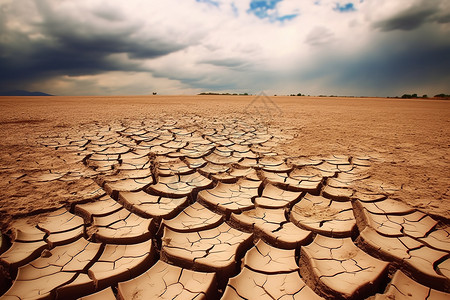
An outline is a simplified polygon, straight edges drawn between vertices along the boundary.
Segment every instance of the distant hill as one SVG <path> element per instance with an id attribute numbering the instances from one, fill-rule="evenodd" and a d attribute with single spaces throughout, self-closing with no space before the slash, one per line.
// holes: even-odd
<path id="1" fill-rule="evenodd" d="M 31 92 L 24 90 L 16 90 L 12 91 L 0 92 L 0 96 L 53 96 L 53 95 L 41 92 Z"/>

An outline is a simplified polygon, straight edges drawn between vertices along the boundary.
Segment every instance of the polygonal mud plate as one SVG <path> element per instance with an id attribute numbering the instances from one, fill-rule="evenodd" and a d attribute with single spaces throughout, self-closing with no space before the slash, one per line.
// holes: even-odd
<path id="1" fill-rule="evenodd" d="M 149 157 L 143 156 L 143 157 L 131 159 L 122 159 L 121 163 L 119 167 L 120 170 L 136 170 L 150 168 L 151 164 Z"/>
<path id="2" fill-rule="evenodd" d="M 87 223 L 91 223 L 94 217 L 99 217 L 108 215 L 113 213 L 117 211 L 123 207 L 115 200 L 113 200 L 110 196 L 106 195 L 93 202 L 89 202 L 84 204 L 77 204 L 75 207 L 75 213 L 82 216 Z"/>
<path id="3" fill-rule="evenodd" d="M 322 177 L 317 175 L 311 175 L 303 173 L 298 169 L 294 169 L 290 174 L 282 172 L 277 173 L 262 171 L 262 175 L 265 181 L 290 191 L 296 191 L 301 192 L 303 191 L 316 193 L 319 189 L 322 182 Z"/>
<path id="4" fill-rule="evenodd" d="M 363 209 L 363 214 L 364 222 L 361 223 L 374 229 L 381 234 L 387 236 L 400 236 L 407 235 L 416 238 L 424 238 L 437 224 L 437 222 L 427 215 L 418 211 L 403 215 L 396 215 L 378 214 L 370 213 L 367 209 Z"/>
<path id="5" fill-rule="evenodd" d="M 185 161 L 189 168 L 193 169 L 197 169 L 202 167 L 206 165 L 207 163 L 204 159 L 200 157 L 201 158 L 188 158 L 188 157 L 183 160 Z"/>
<path id="6" fill-rule="evenodd" d="M 91 243 L 82 238 L 77 241 L 64 246 L 57 247 L 48 252 L 48 255 L 43 256 L 33 261 L 24 267 L 20 267 L 15 281 L 11 287 L 4 295 L 5 299 L 11 296 L 11 299 L 40 298 L 55 296 L 55 289 L 59 288 L 58 294 L 64 294 L 65 284 L 69 284 L 74 280 L 78 279 L 78 289 L 77 294 L 71 294 L 71 297 L 77 297 L 94 291 L 94 282 L 88 278 L 86 274 L 80 274 L 85 268 L 97 255 L 100 249 L 100 244 Z"/>
<path id="7" fill-rule="evenodd" d="M 288 172 L 292 170 L 292 167 L 288 166 L 283 159 L 276 157 L 268 156 L 266 156 L 258 160 L 261 168 L 266 171 L 273 172 Z"/>
<path id="8" fill-rule="evenodd" d="M 198 172 L 203 175 L 207 177 L 210 177 L 211 175 L 221 173 L 226 172 L 231 168 L 226 165 L 221 165 L 208 162 L 205 166 L 198 169 Z"/>
<path id="9" fill-rule="evenodd" d="M 191 205 L 185 208 L 179 215 L 172 219 L 168 220 L 163 220 L 162 225 L 167 227 L 174 231 L 181 232 L 194 232 L 202 230 L 210 229 L 219 226 L 223 221 L 223 216 L 215 213 L 205 207 L 198 202 L 196 202 Z"/>
<path id="10" fill-rule="evenodd" d="M 217 165 L 227 165 L 235 163 L 239 163 L 238 162 L 243 159 L 231 156 L 223 156 L 216 153 L 212 153 L 204 157 L 204 159 L 207 161 Z"/>
<path id="11" fill-rule="evenodd" d="M 329 299 L 361 299 L 367 297 L 377 291 L 379 286 L 387 272 L 388 263 L 374 258 L 362 251 L 354 245 L 350 238 L 340 239 L 335 239 L 317 235 L 313 243 L 307 246 L 301 247 L 300 269 L 302 274 L 306 279 L 310 286 L 315 286 L 318 293 Z"/>
<path id="12" fill-rule="evenodd" d="M 362 208 L 366 209 L 369 212 L 373 214 L 386 214 L 395 215 L 400 214 L 402 215 L 414 212 L 414 208 L 400 201 L 389 199 L 373 202 L 368 202 L 356 201 L 355 203 Z"/>
<path id="13" fill-rule="evenodd" d="M 267 184 L 264 188 L 262 193 L 262 197 L 255 198 L 255 205 L 262 207 L 271 208 L 278 208 L 287 207 L 291 205 L 301 196 L 301 192 L 294 192 L 281 189 L 271 184 Z"/>
<path id="14" fill-rule="evenodd" d="M 230 222 L 235 226 L 249 232 L 253 232 L 269 243 L 283 249 L 292 249 L 310 242 L 311 232 L 302 229 L 287 221 L 284 209 L 265 209 L 257 206 L 255 209 L 249 210 L 239 214 L 234 213 L 231 215 Z"/>
<path id="15" fill-rule="evenodd" d="M 157 172 L 158 176 L 164 176 L 179 175 L 193 173 L 194 171 L 184 162 L 179 159 L 170 159 L 159 157 L 156 159 L 157 167 Z"/>
<path id="16" fill-rule="evenodd" d="M 121 192 L 132 192 L 139 191 L 143 189 L 149 185 L 153 183 L 153 178 L 154 177 L 150 176 L 146 178 L 130 179 L 126 179 L 112 182 L 108 182 L 104 185 L 104 189 L 108 194 L 117 199 L 118 193 Z"/>
<path id="17" fill-rule="evenodd" d="M 402 272 L 397 270 L 392 279 L 385 293 L 380 295 L 380 294 L 375 295 L 375 300 L 391 300 L 389 299 L 404 300 L 416 299 L 427 300 L 441 300 L 450 299 L 450 294 L 438 291 L 425 286 L 418 283 L 411 279 Z"/>
<path id="18" fill-rule="evenodd" d="M 252 243 L 252 234 L 245 233 L 232 228 L 224 223 L 215 228 L 197 232 L 181 233 L 173 231 L 167 227 L 164 228 L 161 251 L 161 259 L 167 262 L 174 263 L 179 266 L 207 272 L 217 272 L 219 280 L 225 281 L 234 273 L 236 266 L 236 260 L 243 255 L 244 251 L 250 247 Z"/>
<path id="19" fill-rule="evenodd" d="M 89 268 L 89 275 L 95 282 L 97 289 L 102 289 L 108 286 L 115 284 L 120 281 L 124 281 L 141 274 L 150 267 L 154 256 L 154 249 L 152 245 L 152 240 L 150 240 L 142 243 L 129 245 L 117 245 L 107 244 L 100 258 L 95 262 L 93 266 Z"/>
<path id="20" fill-rule="evenodd" d="M 118 293 L 119 299 L 200 299 L 204 298 L 209 299 L 215 299 L 217 292 L 215 273 L 205 273 L 192 271 L 168 264 L 162 261 L 159 261 L 145 273 L 137 277 L 126 282 L 122 282 L 118 284 Z"/>
<path id="21" fill-rule="evenodd" d="M 333 200 L 338 201 L 349 201 L 352 197 L 354 192 L 353 189 L 345 188 L 339 188 L 326 185 L 322 190 L 322 194 L 326 197 Z"/>
<path id="22" fill-rule="evenodd" d="M 187 206 L 188 197 L 178 198 L 167 198 L 160 196 L 152 195 L 147 193 L 143 191 L 137 192 L 119 192 L 119 202 L 123 203 L 124 206 L 131 211 L 146 218 L 162 218 L 169 219 L 174 217 L 180 212 L 183 207 Z"/>
<path id="23" fill-rule="evenodd" d="M 367 252 L 373 255 L 392 262 L 404 272 L 415 280 L 427 286 L 440 290 L 448 292 L 450 289 L 450 281 L 444 276 L 436 272 L 434 266 L 449 254 L 447 252 L 439 251 L 428 247 L 416 240 L 406 236 L 400 237 L 386 237 L 379 234 L 370 227 L 366 227 L 360 234 L 357 241 L 359 246 Z"/>
<path id="24" fill-rule="evenodd" d="M 245 267 L 244 267 L 237 277 L 230 278 L 222 299 L 228 300 L 233 299 L 259 299 L 263 300 L 284 299 L 323 299 L 316 294 L 306 285 L 297 272 L 284 273 L 278 274 L 265 274 L 253 271 Z"/>
<path id="25" fill-rule="evenodd" d="M 62 208 L 58 210 L 48 214 L 38 223 L 38 227 L 42 230 L 48 233 L 47 241 L 51 247 L 62 244 L 69 243 L 76 240 L 83 235 L 84 231 L 84 222 L 82 218 L 71 213 L 65 209 Z"/>
<path id="26" fill-rule="evenodd" d="M 438 228 L 429 233 L 426 237 L 418 239 L 422 242 L 430 246 L 430 247 L 445 251 L 450 252 L 450 229 L 449 227 L 446 227 L 442 228 Z"/>
<path id="27" fill-rule="evenodd" d="M 291 272 L 298 271 L 299 268 L 295 260 L 295 249 L 287 250 L 281 249 L 271 246 L 263 241 L 264 240 L 259 240 L 252 249 L 247 252 L 243 260 L 243 265 L 248 268 L 259 273 L 272 274 Z"/>
<path id="28" fill-rule="evenodd" d="M 185 175 L 179 175 L 164 177 L 159 177 L 157 183 L 148 187 L 148 190 L 155 194 L 167 197 L 172 197 L 176 198 L 183 197 L 190 195 L 193 191 L 197 189 L 206 188 L 212 185 L 212 181 L 209 179 L 196 172 L 196 173 Z"/>
<path id="29" fill-rule="evenodd" d="M 321 164 L 323 161 L 322 159 L 318 158 L 310 157 L 306 157 L 302 156 L 300 157 L 292 158 L 288 159 L 288 163 L 289 163 L 295 166 L 295 167 L 312 166 Z"/>
<path id="30" fill-rule="evenodd" d="M 151 238 L 154 224 L 152 219 L 144 219 L 124 208 L 109 215 L 100 217 L 93 217 L 93 226 L 95 239 L 106 243 L 119 244 L 137 243 L 145 241 Z"/>
<path id="31" fill-rule="evenodd" d="M 261 184 L 261 181 L 253 181 L 242 179 L 236 183 L 230 184 L 219 182 L 215 188 L 208 190 L 203 190 L 198 193 L 198 201 L 224 214 L 228 215 L 232 212 L 241 212 L 253 208 L 254 206 L 252 199 L 258 195 L 258 190 Z"/>
<path id="32" fill-rule="evenodd" d="M 39 240 L 41 241 L 25 242 L 15 241 L 8 250 L 3 253 L 0 257 L 0 263 L 8 267 L 11 271 L 15 271 L 19 267 L 26 264 L 34 259 L 38 257 L 43 250 L 49 248 L 49 245 L 43 240 Z"/>
<path id="33" fill-rule="evenodd" d="M 330 200 L 320 196 L 314 196 L 307 193 L 298 203 L 294 205 L 290 213 L 291 221 L 299 226 L 323 235 L 333 237 L 349 237 L 356 233 L 356 221 L 353 213 L 352 204 L 349 202 L 339 202 Z"/>

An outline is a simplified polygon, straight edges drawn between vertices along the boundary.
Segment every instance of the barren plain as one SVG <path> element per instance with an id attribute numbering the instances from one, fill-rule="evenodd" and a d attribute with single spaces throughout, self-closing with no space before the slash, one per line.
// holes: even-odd
<path id="1" fill-rule="evenodd" d="M 55 298 L 118 299 L 260 299 L 301 298 L 360 299 L 374 297 L 378 299 L 441 299 L 448 298 L 450 289 L 450 174 L 449 170 L 450 124 L 450 102 L 443 100 L 415 100 L 364 98 L 217 96 L 194 96 L 64 97 L 0 97 L 0 215 L 2 234 L 0 241 L 0 299 Z"/>

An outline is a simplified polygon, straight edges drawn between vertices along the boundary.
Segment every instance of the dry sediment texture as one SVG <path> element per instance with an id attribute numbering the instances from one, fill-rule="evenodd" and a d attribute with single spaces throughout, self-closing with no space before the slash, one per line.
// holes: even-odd
<path id="1" fill-rule="evenodd" d="M 165 98 L 168 103 L 153 105 L 151 117 L 145 104 L 164 99 L 131 97 L 126 107 L 118 97 L 109 103 L 98 97 L 88 113 L 72 99 L 53 98 L 48 102 L 54 111 L 52 116 L 45 116 L 32 98 L 17 98 L 35 109 L 27 112 L 32 118 L 13 116 L 2 120 L 4 138 L 1 175 L 6 184 L 0 203 L 4 230 L 0 246 L 0 299 L 24 299 L 28 297 L 67 299 L 79 297 L 128 299 L 219 298 L 227 299 L 320 298 L 345 299 L 407 297 L 412 288 L 417 299 L 447 297 L 450 290 L 450 240 L 447 183 L 417 193 L 421 196 L 442 194 L 425 207 L 413 197 L 409 185 L 415 181 L 408 173 L 385 180 L 380 172 L 392 170 L 392 159 L 409 156 L 393 148 L 391 152 L 379 148 L 379 140 L 366 139 L 381 134 L 371 126 L 373 119 L 391 120 L 384 115 L 370 114 L 372 119 L 359 117 L 370 107 L 381 112 L 389 110 L 394 115 L 404 102 L 375 99 L 330 99 L 280 98 L 280 107 L 287 112 L 282 118 L 271 115 L 251 115 L 253 109 L 242 115 L 246 102 L 240 97 L 229 99 L 233 105 L 225 106 L 215 98 L 207 100 L 200 97 L 196 105 L 215 105 L 215 109 L 191 113 L 193 98 Z M 426 174 L 432 166 L 438 172 L 446 158 L 430 159 L 418 152 L 416 162 Z M 410 105 L 418 107 L 428 106 L 434 113 L 434 122 L 439 122 L 440 110 L 449 106 L 444 102 L 412 101 Z M 106 104 L 101 113 L 118 112 L 116 120 L 91 111 L 98 104 Z M 72 107 L 75 118 L 57 119 L 65 114 L 57 105 Z M 399 136 L 410 142 L 412 137 L 402 132 L 412 128 L 397 126 Z M 385 131 L 382 136 L 387 144 L 393 142 L 392 132 Z M 352 137 L 347 136 L 348 123 L 343 119 L 354 122 Z M 427 138 L 448 145 L 447 136 Z M 11 112 L 15 111 L 4 99 L 2 105 Z M 316 123 L 313 113 L 322 118 L 322 124 Z M 415 114 L 410 110 L 402 111 L 410 118 Z M 17 135 L 28 133 L 28 141 Z M 443 180 L 442 173 L 431 182 Z M 365 120 L 364 132 L 357 131 Z M 302 108 L 301 118 L 294 114 Z M 432 112 L 421 113 L 423 119 Z"/>

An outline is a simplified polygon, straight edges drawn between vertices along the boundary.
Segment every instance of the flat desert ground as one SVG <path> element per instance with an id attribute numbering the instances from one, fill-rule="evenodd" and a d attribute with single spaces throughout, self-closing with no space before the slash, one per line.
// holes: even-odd
<path id="1" fill-rule="evenodd" d="M 200 274 L 216 274 L 205 279 L 198 292 L 209 297 L 245 297 L 245 275 L 258 279 L 295 273 L 313 291 L 322 297 L 367 298 L 379 293 L 394 293 L 388 287 L 409 280 L 434 291 L 449 292 L 450 254 L 450 100 L 276 96 L 270 97 L 197 95 L 193 96 L 62 97 L 0 97 L 0 220 L 4 237 L 0 260 L 5 275 L 0 284 L 0 291 L 11 297 L 27 291 L 33 296 L 33 288 L 26 289 L 17 273 L 18 267 L 31 269 L 32 261 L 50 259 L 42 253 L 85 241 L 90 246 L 102 243 L 100 253 L 112 245 L 136 245 L 152 241 L 151 251 L 135 255 L 150 257 L 135 268 L 131 275 L 101 280 L 98 256 L 68 279 L 42 292 L 61 299 L 70 289 L 60 287 L 83 282 L 86 295 L 112 286 L 115 297 L 129 298 L 131 286 L 140 286 L 133 278 L 141 278 L 152 266 L 173 272 L 172 267 L 189 269 Z M 119 193 L 139 192 L 104 187 L 110 176 L 117 176 L 118 170 L 145 169 L 141 154 L 145 143 L 157 152 L 147 151 L 145 157 L 149 174 L 144 191 L 170 198 L 187 200 L 174 205 L 173 214 L 147 215 L 153 220 L 148 235 L 122 240 L 99 234 L 95 227 L 110 226 L 94 219 L 108 214 L 90 215 L 78 207 L 110 197 L 143 219 L 145 214 Z M 221 181 L 210 168 L 197 173 L 194 159 L 188 163 L 192 171 L 210 181 L 183 194 L 164 192 L 156 173 L 167 179 L 181 170 L 189 155 L 176 155 L 169 152 L 197 151 L 186 146 L 196 138 L 211 142 L 210 150 L 222 152 L 223 156 L 209 153 L 205 163 L 235 168 L 245 158 L 249 149 L 260 158 L 267 156 L 267 164 L 241 165 L 256 174 L 224 180 L 220 192 L 217 186 Z M 308 190 L 291 188 L 276 176 L 283 174 L 294 177 L 294 170 L 302 178 L 320 176 L 320 187 L 311 190 L 312 197 L 331 209 L 332 202 L 348 204 L 355 216 L 353 229 L 337 234 L 321 228 L 334 218 L 328 215 L 315 227 L 294 213 L 295 206 L 307 202 Z M 327 270 L 320 266 L 320 248 L 335 242 L 353 251 L 367 253 L 384 263 L 371 263 L 361 255 L 362 264 L 374 265 L 369 285 L 359 278 L 353 292 L 341 291 L 337 274 L 326 275 Z M 231 265 L 208 262 L 209 249 L 204 255 L 205 262 L 201 263 L 174 249 L 186 247 L 181 238 L 189 239 L 199 230 L 237 231 L 234 236 L 240 246 L 229 251 L 233 256 Z M 283 209 L 287 218 L 279 224 L 297 222 L 298 228 L 312 233 L 307 239 L 278 245 L 256 225 L 248 226 L 248 218 L 265 219 L 257 216 L 261 207 L 274 211 Z M 221 224 L 184 232 L 162 224 L 180 214 L 185 207 L 199 201 L 225 222 Z M 249 253 L 253 243 L 277 251 L 291 251 L 296 263 L 292 270 L 260 271 Z M 430 249 L 428 265 L 401 263 L 405 258 L 383 252 L 384 238 L 397 241 L 404 238 L 420 244 L 404 250 L 409 254 L 414 249 Z M 262 182 L 248 207 L 234 210 L 213 202 L 217 194 L 205 192 L 238 193 L 243 189 L 241 181 Z M 23 251 L 23 257 L 13 258 L 10 247 L 18 243 L 39 243 L 46 245 Z M 62 209 L 82 220 L 82 224 L 62 229 L 71 219 L 48 221 L 61 215 Z M 170 135 L 171 146 L 151 145 L 151 139 Z M 125 155 L 132 152 L 137 164 L 125 169 Z M 288 199 L 285 206 L 273 205 L 277 193 Z M 68 233 L 82 227 L 81 234 L 68 238 L 55 236 Z M 293 201 L 279 191 L 299 192 Z M 253 205 L 257 196 L 271 200 L 259 205 Z M 359 254 L 339 259 L 358 261 Z M 28 281 L 43 279 L 24 274 Z M 108 147 L 120 150 L 107 154 Z M 237 192 L 231 189 L 231 185 L 238 185 Z M 321 280 L 327 276 L 338 280 Z M 255 283 L 259 291 L 268 292 Z M 300 173 L 309 168 L 315 172 Z"/>

